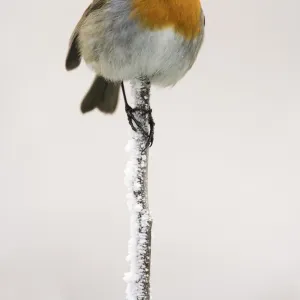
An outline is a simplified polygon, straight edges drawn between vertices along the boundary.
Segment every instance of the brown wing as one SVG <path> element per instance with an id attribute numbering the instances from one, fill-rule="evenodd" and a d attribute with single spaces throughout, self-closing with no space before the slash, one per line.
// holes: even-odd
<path id="1" fill-rule="evenodd" d="M 72 34 L 70 39 L 69 48 L 66 59 L 65 66 L 68 71 L 72 70 L 76 68 L 80 65 L 81 59 L 81 55 L 79 46 L 78 41 L 78 37 L 79 31 L 83 23 L 88 15 L 93 11 L 99 9 L 105 4 L 106 0 L 94 0 L 85 11 L 82 16 L 75 28 Z"/>

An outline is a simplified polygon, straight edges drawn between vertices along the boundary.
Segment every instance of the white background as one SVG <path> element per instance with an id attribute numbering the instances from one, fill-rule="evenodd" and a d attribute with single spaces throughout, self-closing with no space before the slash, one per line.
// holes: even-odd
<path id="1" fill-rule="evenodd" d="M 267 0 L 257 1 L 235 0 L 208 0 L 203 3 L 206 17 L 206 38 L 196 64 L 184 79 L 172 89 L 160 90 L 154 88 L 151 99 L 156 123 L 155 143 L 152 148 L 149 174 L 150 196 L 154 225 L 152 284 L 153 299 L 194 300 L 300 300 L 300 87 L 299 0 Z M 63 68 L 69 37 L 77 21 L 88 4 L 89 0 L 3 1 L 0 12 L 1 54 L 0 80 L 0 300 L 73 300 L 124 299 L 125 284 L 121 278 L 128 269 L 126 261 L 129 220 L 125 200 L 124 171 L 127 155 L 124 150 L 129 135 L 122 97 L 115 116 L 105 116 L 96 111 L 83 116 L 79 109 L 81 100 L 94 76 L 84 64 L 76 71 L 68 74 Z"/>

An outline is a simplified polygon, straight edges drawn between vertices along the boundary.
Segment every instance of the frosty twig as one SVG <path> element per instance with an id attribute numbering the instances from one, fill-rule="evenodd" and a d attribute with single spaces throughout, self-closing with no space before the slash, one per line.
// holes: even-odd
<path id="1" fill-rule="evenodd" d="M 126 296 L 126 300 L 150 300 L 150 273 L 151 251 L 151 238 L 152 220 L 148 203 L 148 180 L 147 176 L 148 170 L 148 152 L 147 145 L 149 137 L 144 133 L 149 131 L 149 114 L 142 112 L 150 111 L 149 99 L 150 91 L 150 82 L 145 78 L 132 82 L 136 110 L 135 113 L 136 118 L 141 125 L 136 131 L 132 131 L 132 134 L 127 146 L 127 151 L 129 151 L 131 156 L 127 164 L 125 172 L 126 185 L 128 187 L 127 202 L 130 213 L 131 223 L 131 237 L 129 243 L 129 254 L 127 258 L 130 264 L 130 272 L 126 273 L 124 278 L 127 283 Z"/>

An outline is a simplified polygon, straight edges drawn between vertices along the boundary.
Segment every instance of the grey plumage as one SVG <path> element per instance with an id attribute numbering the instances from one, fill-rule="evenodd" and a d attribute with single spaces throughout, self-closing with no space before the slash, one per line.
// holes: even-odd
<path id="1" fill-rule="evenodd" d="M 111 82 L 105 79 L 101 76 L 96 76 L 90 88 L 83 99 L 81 105 L 81 112 L 84 113 L 88 112 L 96 108 L 105 113 L 113 113 L 117 106 L 119 94 L 120 87 L 120 83 L 116 82 Z M 76 68 L 80 65 L 81 61 L 81 54 L 79 42 L 79 33 L 80 29 L 88 15 L 95 10 L 99 9 L 103 6 L 104 2 L 103 0 L 97 0 L 92 3 L 86 10 L 77 25 L 71 37 L 70 42 L 69 50 L 67 56 L 65 65 L 67 70 L 70 71 Z"/>

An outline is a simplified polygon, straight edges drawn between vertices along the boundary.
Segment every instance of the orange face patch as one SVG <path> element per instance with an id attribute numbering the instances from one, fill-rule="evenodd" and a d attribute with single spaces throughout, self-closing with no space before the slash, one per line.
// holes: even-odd
<path id="1" fill-rule="evenodd" d="M 201 17 L 201 8 L 199 0 L 132 0 L 132 10 L 131 17 L 139 21 L 143 26 L 152 30 L 157 30 L 170 27 L 173 27 L 176 31 L 187 39 L 191 39 L 197 36 L 201 29 L 200 19 Z"/>

